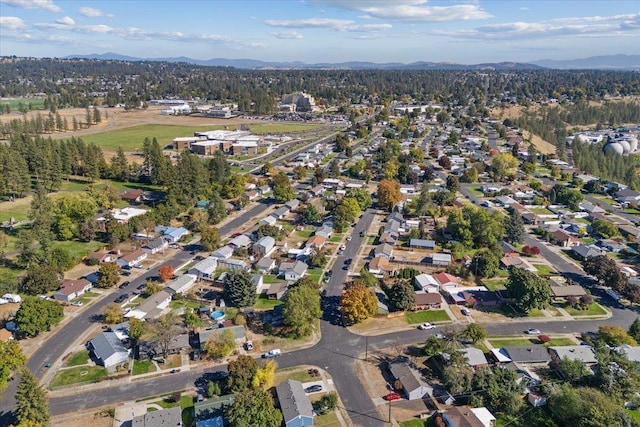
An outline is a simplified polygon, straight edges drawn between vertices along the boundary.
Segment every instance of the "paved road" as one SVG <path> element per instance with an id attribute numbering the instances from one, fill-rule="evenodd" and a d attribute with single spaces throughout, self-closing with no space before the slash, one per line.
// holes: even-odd
<path id="1" fill-rule="evenodd" d="M 88 307 L 62 327 L 45 342 L 41 343 L 40 347 L 29 359 L 27 366 L 36 376 L 40 376 L 46 371 L 45 364 L 52 364 L 64 355 L 69 345 L 73 342 L 95 323 L 99 321 L 103 309 L 118 296 L 130 292 L 150 278 L 158 276 L 158 270 L 160 266 L 157 266 L 131 282 L 127 288 L 110 294 Z M 270 206 L 266 203 L 258 203 L 239 216 L 220 227 L 220 235 L 226 235 L 230 234 L 245 224 L 252 218 L 259 215 Z M 8 425 L 5 417 L 8 411 L 15 407 L 14 395 L 17 381 L 14 381 L 11 385 L 2 395 L 0 401 L 0 425 Z M 184 264 L 193 257 L 188 251 L 178 251 L 175 255 L 161 265 L 171 264 L 174 268 Z"/>

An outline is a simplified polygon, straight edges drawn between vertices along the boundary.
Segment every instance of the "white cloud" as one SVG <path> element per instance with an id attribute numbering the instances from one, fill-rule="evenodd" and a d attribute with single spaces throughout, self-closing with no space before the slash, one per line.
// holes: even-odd
<path id="1" fill-rule="evenodd" d="M 489 19 L 493 16 L 485 11 L 477 4 L 462 4 L 447 6 L 427 6 L 427 0 L 394 0 L 390 2 L 386 0 L 364 0 L 360 1 L 346 0 L 312 0 L 312 3 L 330 5 L 339 8 L 366 13 L 369 17 L 373 18 L 393 20 L 404 22 L 424 23 L 469 20 Z"/>
<path id="2" fill-rule="evenodd" d="M 88 17 L 98 17 L 105 16 L 105 14 L 102 10 L 90 7 L 80 7 L 78 11 L 82 15 Z"/>
<path id="3" fill-rule="evenodd" d="M 23 30 L 27 28 L 27 26 L 23 20 L 19 17 L 7 16 L 0 16 L 0 27 L 9 30 L 16 31 Z"/>
<path id="4" fill-rule="evenodd" d="M 65 17 L 58 19 L 55 21 L 56 23 L 64 25 L 71 26 L 75 25 L 75 21 L 70 17 L 69 16 L 65 16 Z"/>
<path id="5" fill-rule="evenodd" d="M 271 32 L 270 35 L 280 39 L 302 39 L 303 35 L 294 30 L 288 30 L 290 31 L 275 32 Z"/>
<path id="6" fill-rule="evenodd" d="M 0 2 L 11 6 L 18 7 L 24 9 L 43 9 L 48 10 L 54 12 L 58 12 L 62 9 L 54 4 L 52 0 L 0 0 Z"/>
<path id="7" fill-rule="evenodd" d="M 310 19 L 288 20 L 266 20 L 265 23 L 271 27 L 294 28 L 327 28 L 342 32 L 359 32 L 380 31 L 388 29 L 392 27 L 390 24 L 357 24 L 353 21 L 340 19 L 318 18 L 308 18 Z"/>

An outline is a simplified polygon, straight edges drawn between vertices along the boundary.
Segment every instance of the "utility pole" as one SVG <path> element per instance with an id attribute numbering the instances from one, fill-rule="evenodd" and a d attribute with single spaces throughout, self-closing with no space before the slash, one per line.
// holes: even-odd
<path id="1" fill-rule="evenodd" d="M 368 361 L 368 336 L 365 335 L 365 361 Z"/>

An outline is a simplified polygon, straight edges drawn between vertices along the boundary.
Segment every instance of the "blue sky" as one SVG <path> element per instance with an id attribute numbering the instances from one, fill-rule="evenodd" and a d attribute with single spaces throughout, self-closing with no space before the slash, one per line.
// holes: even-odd
<path id="1" fill-rule="evenodd" d="M 199 59 L 220 58 L 247 58 L 271 61 L 335 62 L 350 61 L 399 62 L 427 61 L 469 63 L 547 59 L 570 59 L 598 55 L 640 53 L 640 5 L 639 1 L 541 0 L 526 1 L 510 0 L 283 0 L 279 1 L 261 0 L 122 0 L 116 1 L 0 0 L 0 55 L 9 55 L 47 57 L 110 52 L 146 58 L 185 56 Z"/>

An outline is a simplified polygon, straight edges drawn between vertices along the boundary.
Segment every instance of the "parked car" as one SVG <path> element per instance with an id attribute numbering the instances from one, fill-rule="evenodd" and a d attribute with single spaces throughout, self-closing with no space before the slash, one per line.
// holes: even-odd
<path id="1" fill-rule="evenodd" d="M 273 349 L 267 352 L 262 355 L 263 358 L 275 358 L 281 355 L 281 350 L 279 349 Z"/>
<path id="2" fill-rule="evenodd" d="M 252 341 L 247 341 L 244 346 L 247 352 L 248 351 L 252 351 L 254 349 L 254 345 L 253 345 Z"/>
<path id="3" fill-rule="evenodd" d="M 307 393 L 313 393 L 322 391 L 323 389 L 322 385 L 317 384 L 308 387 L 303 390 Z"/>
<path id="4" fill-rule="evenodd" d="M 384 401 L 385 400 L 390 401 L 398 400 L 402 398 L 402 397 L 399 393 L 393 392 L 383 396 Z"/>
<path id="5" fill-rule="evenodd" d="M 125 281 L 118 287 L 121 289 L 122 289 L 128 286 L 130 283 L 129 281 Z"/>
<path id="6" fill-rule="evenodd" d="M 81 301 L 76 301 L 71 304 L 72 306 L 81 307 L 83 306 L 83 302 Z"/>
<path id="7" fill-rule="evenodd" d="M 470 310 L 466 308 L 462 308 L 461 311 L 462 314 L 466 316 L 470 316 L 471 315 L 471 311 Z"/>
<path id="8" fill-rule="evenodd" d="M 114 301 L 116 303 L 120 303 L 124 301 L 128 298 L 129 295 L 126 293 L 117 297 Z"/>
<path id="9" fill-rule="evenodd" d="M 435 326 L 428 322 L 421 324 L 418 328 L 422 330 L 427 330 L 434 329 L 435 327 Z"/>
<path id="10" fill-rule="evenodd" d="M 343 262 L 347 265 L 351 265 L 352 261 L 353 261 L 352 258 L 350 258 L 344 261 L 346 262 Z"/>
<path id="11" fill-rule="evenodd" d="M 351 236 L 347 236 L 346 240 L 349 241 L 353 240 L 352 239 L 352 237 Z"/>
<path id="12" fill-rule="evenodd" d="M 144 283 L 140 285 L 136 288 L 139 290 L 143 290 L 146 286 L 146 284 Z"/>
<path id="13" fill-rule="evenodd" d="M 530 335 L 537 335 L 541 334 L 541 331 L 538 329 L 534 328 L 530 328 L 525 331 L 525 332 Z"/>

